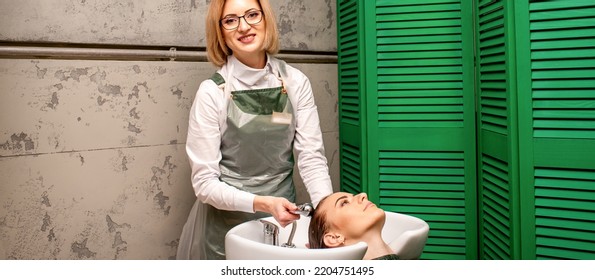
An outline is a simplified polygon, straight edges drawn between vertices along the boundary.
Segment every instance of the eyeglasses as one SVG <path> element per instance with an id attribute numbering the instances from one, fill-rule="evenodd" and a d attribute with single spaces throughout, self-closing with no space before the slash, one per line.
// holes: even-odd
<path id="1" fill-rule="evenodd" d="M 240 24 L 240 18 L 244 18 L 245 21 L 250 25 L 255 25 L 261 22 L 263 18 L 263 12 L 260 10 L 250 10 L 243 15 L 244 16 L 229 15 L 223 18 L 220 22 L 223 28 L 227 30 L 233 30 L 238 28 Z"/>

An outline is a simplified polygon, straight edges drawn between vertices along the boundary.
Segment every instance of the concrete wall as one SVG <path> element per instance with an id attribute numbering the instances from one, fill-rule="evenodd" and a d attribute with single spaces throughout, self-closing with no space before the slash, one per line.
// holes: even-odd
<path id="1" fill-rule="evenodd" d="M 204 59 L 204 18 L 209 0 L 148 1 L 64 0 L 31 1 L 0 0 L 0 142 L 0 259 L 174 259 L 180 232 L 194 199 L 185 149 L 188 113 L 199 84 L 216 70 Z M 316 60 L 320 52 L 334 56 L 336 49 L 335 1 L 304 0 L 299 1 L 272 1 L 278 17 L 283 51 L 292 51 L 293 63 L 310 77 L 319 109 L 333 184 L 338 191 L 337 63 L 302 63 Z M 130 60 L 89 55 L 78 56 L 76 47 L 92 47 L 98 50 L 167 50 L 174 47 L 195 53 L 198 58 L 183 61 L 155 58 Z M 70 55 L 56 56 L 32 52 L 24 53 L 5 51 L 32 47 L 43 50 L 70 50 Z M 309 200 L 298 177 L 298 201 Z"/>

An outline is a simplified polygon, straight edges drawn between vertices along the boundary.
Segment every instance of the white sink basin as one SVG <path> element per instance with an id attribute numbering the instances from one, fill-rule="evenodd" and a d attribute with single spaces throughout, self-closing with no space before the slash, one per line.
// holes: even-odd
<path id="1" fill-rule="evenodd" d="M 383 238 L 400 258 L 398 259 L 407 260 L 412 260 L 419 259 L 425 246 L 429 232 L 429 225 L 423 220 L 413 216 L 390 212 L 386 212 L 386 221 L 382 233 Z"/>
<path id="2" fill-rule="evenodd" d="M 307 234 L 310 217 L 302 217 L 297 222 L 297 226 L 293 242 L 296 248 L 288 248 L 264 244 L 263 223 L 256 220 L 243 223 L 231 229 L 225 237 L 226 259 L 233 260 L 249 259 L 256 260 L 270 259 L 279 260 L 355 260 L 362 259 L 367 249 L 367 244 L 363 242 L 354 245 L 337 248 L 319 249 L 307 249 L 308 238 Z M 416 217 L 386 211 L 386 222 L 382 234 L 383 238 L 401 259 L 419 259 L 428 237 L 429 227 L 426 222 Z M 283 228 L 279 227 L 279 244 L 281 245 L 287 242 L 291 231 L 292 225 Z M 264 219 L 278 225 L 274 218 L 270 217 Z"/>

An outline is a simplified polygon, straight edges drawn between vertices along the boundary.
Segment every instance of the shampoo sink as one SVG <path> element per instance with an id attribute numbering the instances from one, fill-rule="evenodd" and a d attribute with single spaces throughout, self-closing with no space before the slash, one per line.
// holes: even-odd
<path id="1" fill-rule="evenodd" d="M 309 217 L 301 217 L 296 224 L 296 230 L 292 240 L 296 248 L 290 248 L 266 244 L 263 229 L 263 223 L 257 220 L 245 222 L 231 229 L 227 234 L 225 238 L 226 258 L 230 260 L 322 260 L 361 260 L 367 249 L 367 244 L 363 242 L 354 245 L 337 248 L 321 249 L 309 249 L 305 246 L 308 242 L 308 234 Z M 401 259 L 418 259 L 423 251 L 429 232 L 429 226 L 425 221 L 412 216 L 390 212 L 386 212 L 386 221 L 382 233 L 383 238 Z M 279 227 L 278 237 L 281 243 L 289 239 L 292 228 L 291 224 L 282 229 L 273 217 L 263 219 Z"/>

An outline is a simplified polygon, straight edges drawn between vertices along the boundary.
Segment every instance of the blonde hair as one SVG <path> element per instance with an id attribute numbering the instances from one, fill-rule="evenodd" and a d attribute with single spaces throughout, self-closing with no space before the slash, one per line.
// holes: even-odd
<path id="1" fill-rule="evenodd" d="M 226 44 L 220 22 L 226 0 L 212 0 L 209 7 L 206 19 L 206 25 L 207 55 L 210 62 L 219 67 L 223 66 L 227 61 L 227 56 L 231 55 L 232 51 Z M 263 12 L 264 20 L 266 24 L 265 34 L 264 51 L 272 55 L 276 54 L 279 50 L 279 40 L 278 29 L 274 13 L 268 0 L 257 0 Z"/>

